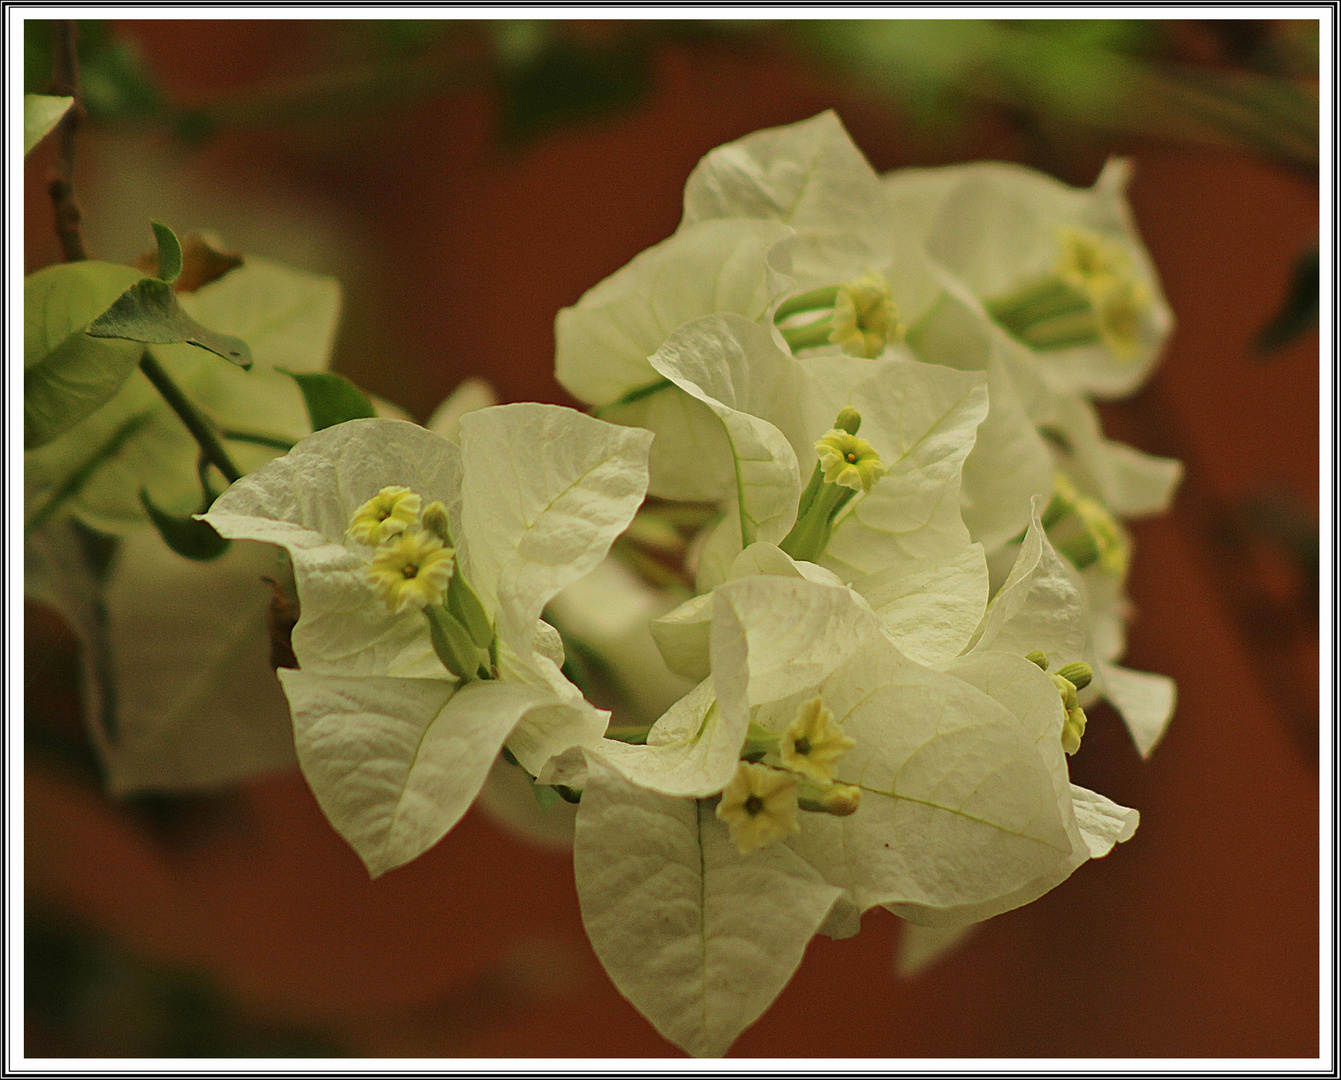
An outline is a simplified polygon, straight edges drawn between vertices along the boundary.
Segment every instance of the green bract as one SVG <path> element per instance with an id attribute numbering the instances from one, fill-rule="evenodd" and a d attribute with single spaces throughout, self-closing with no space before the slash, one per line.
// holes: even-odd
<path id="1" fill-rule="evenodd" d="M 287 454 L 233 485 L 204 517 L 224 535 L 284 545 L 292 559 L 302 614 L 291 639 L 301 670 L 280 673 L 293 713 L 299 760 L 326 815 L 376 875 L 418 856 L 449 830 L 473 801 L 504 742 L 531 774 L 566 747 L 598 740 L 608 716 L 590 706 L 559 671 L 563 653 L 555 633 L 538 618 L 550 598 L 595 567 L 634 514 L 645 493 L 648 433 L 607 424 L 555 406 L 523 404 L 474 411 L 461 418 L 461 445 L 400 421 L 356 420 L 312 435 Z M 445 670 L 420 612 L 393 614 L 368 579 L 373 549 L 346 536 L 353 514 L 379 491 L 396 485 L 446 505 L 455 547 L 455 570 L 472 588 L 497 636 L 495 677 L 462 685 Z"/>

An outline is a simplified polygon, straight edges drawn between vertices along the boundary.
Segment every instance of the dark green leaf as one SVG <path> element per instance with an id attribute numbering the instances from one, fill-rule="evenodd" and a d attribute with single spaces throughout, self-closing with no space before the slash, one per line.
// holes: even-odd
<path id="1" fill-rule="evenodd" d="M 91 337 L 119 339 L 154 344 L 187 343 L 212 352 L 245 368 L 250 368 L 252 363 L 250 348 L 241 339 L 213 332 L 200 325 L 181 308 L 170 286 L 162 280 L 143 279 L 130 288 L 106 311 L 89 325 L 86 333 Z"/>
<path id="2" fill-rule="evenodd" d="M 158 278 L 162 281 L 170 284 L 176 281 L 182 271 L 183 255 L 181 244 L 171 228 L 159 222 L 151 222 L 156 237 L 158 252 Z"/>
<path id="3" fill-rule="evenodd" d="M 376 413 L 370 401 L 352 382 L 340 375 L 328 372 L 297 372 L 280 369 L 297 383 L 304 396 L 313 432 L 354 419 L 375 417 Z"/>
<path id="4" fill-rule="evenodd" d="M 538 137 L 563 125 L 600 118 L 625 110 L 642 100 L 651 89 L 650 47 L 645 35 L 637 30 L 624 33 L 611 43 L 594 44 L 562 37 L 549 22 L 518 20 L 498 23 L 495 42 L 499 58 L 502 87 L 501 124 L 505 138 L 516 141 Z"/>
<path id="5" fill-rule="evenodd" d="M 219 535 L 209 523 L 190 516 L 179 516 L 168 513 L 154 505 L 146 490 L 141 489 L 140 499 L 149 517 L 170 549 L 187 558 L 199 561 L 209 561 L 222 555 L 230 548 L 231 542 Z"/>
<path id="6" fill-rule="evenodd" d="M 1254 345 L 1259 352 L 1271 352 L 1288 344 L 1317 324 L 1319 313 L 1319 251 L 1315 248 L 1303 253 L 1296 262 L 1286 297 L 1280 310 L 1260 333 Z"/>

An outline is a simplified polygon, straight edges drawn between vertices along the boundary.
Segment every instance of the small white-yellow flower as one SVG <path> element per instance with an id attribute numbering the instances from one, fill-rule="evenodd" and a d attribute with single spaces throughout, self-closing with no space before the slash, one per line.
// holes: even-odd
<path id="1" fill-rule="evenodd" d="M 421 505 L 421 496 L 404 486 L 387 486 L 356 510 L 351 519 L 347 535 L 357 542 L 376 547 L 406 530 L 417 522 Z"/>
<path id="2" fill-rule="evenodd" d="M 834 304 L 830 341 L 838 345 L 849 355 L 870 359 L 879 356 L 890 342 L 902 338 L 904 330 L 899 320 L 887 280 L 878 272 L 870 272 L 839 287 Z"/>
<path id="3" fill-rule="evenodd" d="M 1129 264 L 1124 252 L 1118 245 L 1104 240 L 1099 234 L 1084 229 L 1064 227 L 1058 230 L 1058 241 L 1061 251 L 1056 268 L 1059 277 L 1081 290 L 1087 290 L 1099 280 L 1126 275 Z"/>
<path id="4" fill-rule="evenodd" d="M 832 783 L 834 763 L 856 745 L 855 740 L 845 735 L 834 719 L 832 712 L 817 697 L 802 706 L 796 717 L 779 739 L 778 749 L 782 764 L 788 769 L 823 783 Z"/>
<path id="5" fill-rule="evenodd" d="M 400 533 L 376 552 L 367 572 L 373 586 L 384 598 L 390 611 L 396 614 L 413 609 L 420 609 L 442 602 L 454 570 L 454 551 L 426 530 L 415 529 Z"/>
<path id="6" fill-rule="evenodd" d="M 742 854 L 746 854 L 787 835 L 800 832 L 796 778 L 790 774 L 761 765 L 741 762 L 732 780 L 723 791 L 715 815 L 729 827 L 731 837 Z"/>
<path id="7" fill-rule="evenodd" d="M 1142 329 L 1146 313 L 1151 304 L 1150 290 L 1142 281 L 1130 276 L 1096 279 L 1090 291 L 1091 301 L 1097 315 L 1100 337 L 1119 360 L 1133 360 L 1139 358 L 1143 348 Z"/>
<path id="8" fill-rule="evenodd" d="M 835 427 L 814 443 L 825 482 L 867 493 L 887 471 L 877 452 L 866 440 Z"/>

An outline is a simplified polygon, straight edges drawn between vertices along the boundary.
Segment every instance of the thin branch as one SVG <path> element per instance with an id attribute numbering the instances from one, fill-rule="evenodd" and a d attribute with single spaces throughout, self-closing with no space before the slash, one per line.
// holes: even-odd
<path id="1" fill-rule="evenodd" d="M 54 171 L 48 187 L 55 214 L 55 228 L 61 246 L 64 262 L 85 261 L 89 256 L 81 230 L 82 212 L 75 198 L 73 185 L 76 131 L 85 114 L 82 98 L 77 47 L 78 32 L 75 20 L 56 20 L 52 22 L 53 36 L 53 71 L 52 94 L 73 97 L 74 101 L 58 126 L 58 148 Z"/>
<path id="2" fill-rule="evenodd" d="M 199 446 L 203 455 L 231 483 L 236 482 L 242 475 L 203 416 L 187 398 L 150 351 L 146 349 L 140 361 L 141 370 L 184 424 Z"/>

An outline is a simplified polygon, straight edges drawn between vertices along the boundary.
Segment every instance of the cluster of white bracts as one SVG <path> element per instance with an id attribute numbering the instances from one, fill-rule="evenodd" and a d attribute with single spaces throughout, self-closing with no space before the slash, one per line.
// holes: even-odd
<path id="1" fill-rule="evenodd" d="M 479 409 L 461 418 L 458 441 L 398 420 L 360 420 L 319 432 L 232 486 L 205 516 L 223 536 L 281 544 L 291 557 L 302 613 L 291 642 L 301 668 L 282 672 L 301 765 L 326 814 L 375 875 L 416 857 L 449 831 L 479 793 L 501 751 L 540 783 L 581 791 L 573 850 L 583 917 L 596 952 L 617 986 L 665 1036 L 693 1054 L 721 1054 L 785 987 L 814 933 L 848 937 L 875 905 L 930 927 L 960 927 L 1031 901 L 1135 831 L 1137 814 L 1069 782 L 1063 731 L 1080 706 L 1059 670 L 1094 672 L 1079 701 L 1104 693 L 1123 712 L 1142 753 L 1156 743 L 1173 704 L 1167 680 L 1121 669 L 1126 540 L 1118 519 L 1164 508 L 1178 467 L 1102 438 L 1089 396 L 1130 392 L 1146 375 L 1172 322 L 1123 201 L 1124 166 L 1112 164 L 1091 191 L 1076 191 L 1016 166 L 984 165 L 876 176 L 832 113 L 713 150 L 688 179 L 682 226 L 558 316 L 558 378 L 600 418 L 534 403 Z M 666 666 L 694 686 L 637 742 L 602 737 L 608 720 L 562 675 L 563 646 L 540 615 L 559 593 L 595 570 L 647 495 L 717 503 L 723 512 L 696 550 L 697 595 L 652 625 Z M 374 548 L 349 534 L 360 508 L 391 487 L 443 506 L 456 575 L 474 591 L 492 634 L 478 678 L 458 679 L 420 604 L 388 604 Z"/>

